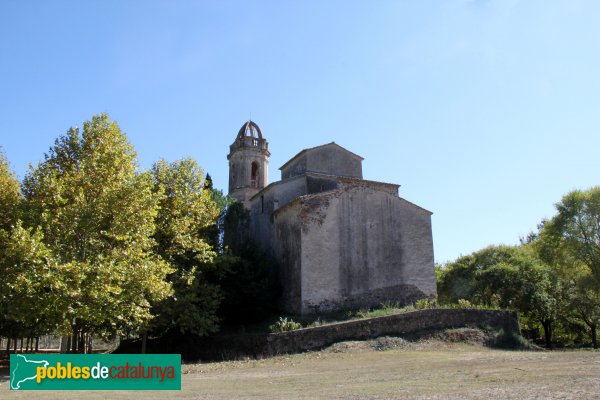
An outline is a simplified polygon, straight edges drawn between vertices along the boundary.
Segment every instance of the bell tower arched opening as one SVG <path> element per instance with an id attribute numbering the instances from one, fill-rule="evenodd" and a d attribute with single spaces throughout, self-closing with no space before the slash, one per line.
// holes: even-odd
<path id="1" fill-rule="evenodd" d="M 253 161 L 251 165 L 251 187 L 255 188 L 259 187 L 259 175 L 258 171 L 259 169 L 258 162 L 254 161 Z"/>

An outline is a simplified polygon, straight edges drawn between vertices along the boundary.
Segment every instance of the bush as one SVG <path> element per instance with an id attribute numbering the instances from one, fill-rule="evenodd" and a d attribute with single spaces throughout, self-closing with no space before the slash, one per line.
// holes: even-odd
<path id="1" fill-rule="evenodd" d="M 270 326 L 269 328 L 272 333 L 283 332 L 296 330 L 302 328 L 301 324 L 290 319 L 285 318 L 281 316 L 278 321 Z"/>
<path id="2" fill-rule="evenodd" d="M 438 308 L 437 300 L 435 299 L 421 299 L 416 301 L 414 305 L 417 310 L 426 309 Z"/>
<path id="3" fill-rule="evenodd" d="M 459 299 L 457 303 L 459 308 L 474 308 L 473 304 L 468 300 L 464 299 Z"/>
<path id="4" fill-rule="evenodd" d="M 507 331 L 501 328 L 496 330 L 487 326 L 482 329 L 488 332 L 491 338 L 491 343 L 492 347 L 504 349 L 521 350 L 534 350 L 538 349 L 537 346 L 531 344 L 528 340 L 524 338 L 519 334 L 513 331 Z"/>

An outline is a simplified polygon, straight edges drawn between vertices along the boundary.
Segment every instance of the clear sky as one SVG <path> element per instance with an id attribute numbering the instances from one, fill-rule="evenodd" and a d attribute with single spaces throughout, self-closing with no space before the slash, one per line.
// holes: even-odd
<path id="1" fill-rule="evenodd" d="M 171 161 L 189 155 L 214 177 L 215 186 L 227 190 L 227 150 L 243 122 L 252 117 L 271 144 L 270 181 L 279 180 L 279 167 L 300 150 L 333 141 L 364 157 L 363 170 L 365 179 L 399 183 L 401 196 L 432 211 L 436 261 L 443 262 L 492 244 L 515 244 L 544 218 L 554 215 L 553 205 L 569 190 L 600 185 L 600 1 L 564 0 L 327 1 L 57 1 L 0 0 L 0 144 L 20 179 L 25 175 L 29 163 L 37 163 L 58 135 L 101 112 L 108 112 L 127 134 L 138 152 L 141 168 L 148 168 L 161 157 Z"/>

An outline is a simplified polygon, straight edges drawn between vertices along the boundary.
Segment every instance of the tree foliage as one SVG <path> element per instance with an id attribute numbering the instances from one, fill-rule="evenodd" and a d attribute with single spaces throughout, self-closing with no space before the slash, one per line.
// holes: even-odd
<path id="1" fill-rule="evenodd" d="M 219 313 L 229 326 L 238 326 L 256 322 L 275 312 L 279 295 L 279 285 L 274 262 L 249 235 L 249 211 L 240 203 L 234 202 L 227 205 L 222 217 L 223 229 L 223 250 L 218 260 L 219 272 L 215 278 L 223 292 L 223 300 Z"/>
<path id="2" fill-rule="evenodd" d="M 568 323 L 575 324 L 580 323 L 587 327 L 594 348 L 598 348 L 597 337 L 597 328 L 600 323 L 600 187 L 595 187 L 585 191 L 578 190 L 568 193 L 556 206 L 558 214 L 551 219 L 543 221 L 540 225 L 539 232 L 535 237 L 533 245 L 540 257 L 552 266 L 553 274 L 557 280 L 561 283 L 562 289 L 560 297 L 563 301 L 563 317 Z"/>
<path id="3" fill-rule="evenodd" d="M 1 278 L 0 287 L 0 334 L 9 337 L 35 336 L 49 332 L 63 320 L 60 310 L 64 308 L 66 299 L 72 291 L 73 286 L 67 285 L 68 279 L 67 271 L 57 265 L 51 253 L 43 243 L 41 232 L 24 229 L 19 220 L 10 231 L 0 230 L 0 274 Z"/>
<path id="4" fill-rule="evenodd" d="M 116 123 L 105 114 L 100 114 L 85 122 L 82 129 L 72 128 L 57 138 L 42 161 L 30 169 L 21 185 L 9 168 L 6 158 L 0 152 L 0 271 L 4 279 L 0 284 L 0 336 L 36 336 L 50 331 L 76 337 L 75 344 L 86 334 L 108 336 L 149 332 L 159 333 L 170 331 L 202 335 L 218 330 L 220 318 L 233 325 L 255 320 L 269 313 L 276 303 L 276 297 L 273 265 L 258 246 L 248 238 L 248 215 L 246 210 L 213 187 L 210 175 L 206 175 L 194 160 L 188 158 L 170 163 L 160 159 L 147 173 L 138 171 L 136 152 Z"/>
<path id="5" fill-rule="evenodd" d="M 446 266 L 439 275 L 438 287 L 440 302 L 445 303 L 458 303 L 462 298 L 474 304 L 513 309 L 525 316 L 542 324 L 544 328 L 547 345 L 551 346 L 552 330 L 552 325 L 556 318 L 557 310 L 557 303 L 555 297 L 555 286 L 548 265 L 542 262 L 529 247 L 491 246 L 467 256 L 462 257 Z"/>
<path id="6" fill-rule="evenodd" d="M 171 163 L 162 160 L 154 164 L 152 171 L 154 182 L 154 192 L 161 195 L 158 214 L 156 218 L 155 247 L 157 253 L 172 266 L 173 272 L 167 277 L 173 286 L 174 294 L 158 303 L 155 311 L 158 317 L 154 325 L 155 331 L 163 331 L 176 328 L 181 331 L 202 335 L 214 331 L 219 327 L 216 313 L 221 297 L 218 287 L 207 280 L 206 273 L 214 268 L 214 260 L 216 253 L 207 241 L 206 229 L 215 225 L 219 211 L 213 199 L 213 193 L 206 186 L 202 170 L 194 160 L 187 158 Z"/>
<path id="7" fill-rule="evenodd" d="M 545 241 L 546 247 L 552 249 L 547 258 L 551 260 L 556 259 L 558 252 L 568 253 L 572 258 L 588 268 L 590 273 L 600 286 L 600 186 L 585 191 L 576 190 L 565 195 L 560 203 L 556 204 L 558 214 L 549 221 L 545 221 L 542 226 L 541 238 Z"/>
<path id="8" fill-rule="evenodd" d="M 8 230 L 14 225 L 19 217 L 20 185 L 14 173 L 10 170 L 8 161 L 3 153 L 0 150 L 0 229 Z"/>
<path id="9" fill-rule="evenodd" d="M 597 330 L 600 319 L 600 186 L 586 191 L 574 191 L 568 194 L 556 205 L 557 213 L 552 219 L 542 221 L 538 228 L 538 232 L 530 234 L 520 247 L 493 246 L 460 258 L 437 271 L 440 302 L 456 302 L 463 298 L 477 304 L 510 308 L 519 311 L 527 324 L 538 324 L 543 327 L 547 347 L 551 346 L 556 328 L 560 328 L 566 334 L 588 330 L 591 344 L 597 349 Z"/>
<path id="10" fill-rule="evenodd" d="M 43 242 L 52 251 L 57 263 L 77 276 L 78 284 L 67 305 L 61 310 L 66 326 L 73 332 L 91 332 L 109 335 L 126 332 L 135 332 L 145 327 L 151 319 L 150 304 L 165 298 L 171 289 L 164 278 L 170 270 L 167 264 L 153 252 L 155 224 L 161 194 L 153 191 L 153 180 L 150 173 L 137 173 L 136 153 L 116 123 L 105 114 L 101 114 L 84 123 L 82 131 L 74 127 L 58 138 L 43 161 L 29 171 L 23 182 L 26 210 L 26 220 L 30 226 L 39 226 L 43 236 Z"/>

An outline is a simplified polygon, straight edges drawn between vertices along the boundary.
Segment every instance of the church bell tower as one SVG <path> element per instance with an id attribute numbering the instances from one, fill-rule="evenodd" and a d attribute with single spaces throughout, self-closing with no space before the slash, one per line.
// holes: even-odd
<path id="1" fill-rule="evenodd" d="M 235 198 L 247 207 L 250 198 L 257 193 L 268 184 L 268 159 L 270 155 L 267 140 L 263 138 L 262 133 L 258 125 L 249 119 L 240 129 L 234 142 L 230 147 L 230 151 L 227 157 L 229 164 L 229 195 Z"/>

